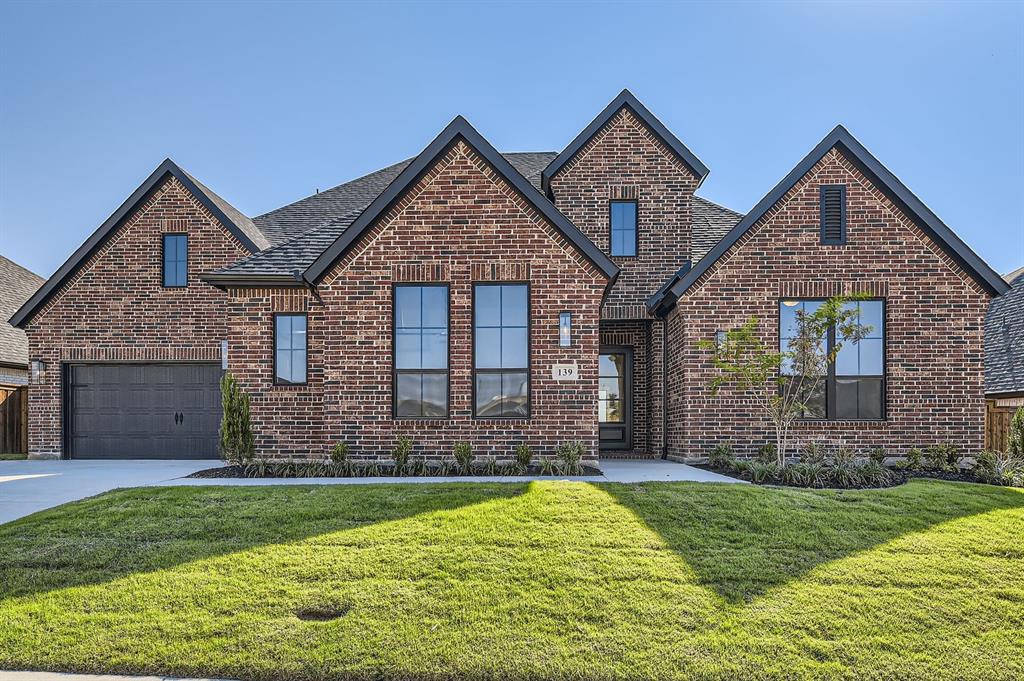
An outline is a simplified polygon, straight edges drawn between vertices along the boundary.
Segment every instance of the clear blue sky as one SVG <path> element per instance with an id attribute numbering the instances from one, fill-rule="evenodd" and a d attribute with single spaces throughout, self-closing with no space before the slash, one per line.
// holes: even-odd
<path id="1" fill-rule="evenodd" d="M 559 150 L 622 88 L 627 86 L 712 169 L 699 194 L 742 212 L 749 209 L 840 121 L 1000 273 L 1024 265 L 1024 3 L 862 3 L 492 4 L 213 3 L 61 4 L 0 1 L 0 252 L 45 276 L 50 274 L 168 155 L 248 215 L 256 215 L 419 152 L 454 115 L 463 114 L 500 150 Z"/>

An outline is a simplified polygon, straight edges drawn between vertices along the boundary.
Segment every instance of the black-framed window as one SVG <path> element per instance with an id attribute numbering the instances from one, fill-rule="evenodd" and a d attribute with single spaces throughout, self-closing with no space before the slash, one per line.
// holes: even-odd
<path id="1" fill-rule="evenodd" d="M 163 234 L 163 287 L 187 287 L 187 274 L 188 242 L 187 234 Z"/>
<path id="2" fill-rule="evenodd" d="M 629 257 L 637 255 L 637 202 L 633 200 L 623 201 L 618 200 L 610 202 L 610 223 L 611 255 Z"/>
<path id="3" fill-rule="evenodd" d="M 805 400 L 808 407 L 803 418 L 839 420 L 880 420 L 885 418 L 885 306 L 884 299 L 848 302 L 849 307 L 856 310 L 858 323 L 870 329 L 865 337 L 858 342 L 848 341 L 838 337 L 836 328 L 829 328 L 822 343 L 829 356 L 839 340 L 842 344 L 833 362 L 828 364 L 826 380 L 820 382 L 816 391 Z M 789 351 L 789 341 L 797 334 L 797 315 L 799 310 L 809 315 L 823 303 L 819 300 L 786 299 L 780 302 L 780 351 Z M 785 363 L 782 368 L 784 376 L 792 376 L 793 368 Z"/>
<path id="4" fill-rule="evenodd" d="M 527 418 L 530 413 L 529 368 L 529 293 L 527 284 L 475 284 L 474 289 L 474 414 L 478 417 Z"/>
<path id="5" fill-rule="evenodd" d="M 449 288 L 442 284 L 420 285 L 395 285 L 393 306 L 394 378 L 393 387 L 395 416 L 399 418 L 442 418 L 448 416 L 449 366 Z"/>
<path id="6" fill-rule="evenodd" d="M 276 314 L 274 318 L 274 383 L 286 385 L 300 385 L 307 383 L 307 316 L 303 314 Z"/>
<path id="7" fill-rule="evenodd" d="M 842 245 L 846 243 L 847 232 L 846 185 L 837 184 L 821 185 L 819 190 L 820 208 L 820 227 L 821 243 L 827 245 Z"/>

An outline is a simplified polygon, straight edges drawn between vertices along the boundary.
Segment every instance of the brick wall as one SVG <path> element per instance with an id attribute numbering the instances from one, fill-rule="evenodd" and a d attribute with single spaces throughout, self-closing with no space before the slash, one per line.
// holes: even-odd
<path id="1" fill-rule="evenodd" d="M 610 217 L 609 202 L 614 199 L 634 199 L 638 201 L 637 228 L 637 257 L 612 257 L 622 271 L 606 303 L 604 318 L 647 318 L 645 302 L 689 257 L 692 196 L 699 179 L 638 119 L 626 107 L 617 114 L 551 179 L 550 186 L 558 209 L 605 252 L 610 253 Z"/>
<path id="2" fill-rule="evenodd" d="M 983 320 L 989 296 L 836 150 L 832 150 L 683 297 L 669 316 L 669 454 L 674 457 L 703 457 L 715 443 L 728 440 L 745 452 L 772 438 L 770 424 L 745 396 L 729 390 L 714 398 L 706 387 L 712 373 L 707 352 L 695 348 L 700 339 L 713 339 L 715 331 L 734 328 L 751 316 L 758 316 L 766 343 L 778 347 L 778 298 L 827 296 L 863 290 L 886 299 L 887 420 L 880 422 L 800 422 L 793 436 L 798 440 L 823 439 L 859 447 L 884 446 L 897 454 L 912 446 L 951 441 L 971 452 L 982 447 L 984 415 L 983 387 Z M 848 243 L 843 246 L 822 246 L 819 235 L 819 184 L 848 184 Z"/>
<path id="3" fill-rule="evenodd" d="M 454 443 L 470 441 L 478 454 L 507 457 L 518 442 L 529 443 L 538 455 L 549 455 L 561 441 L 581 440 L 591 460 L 597 455 L 596 401 L 599 309 L 606 281 L 602 274 L 510 187 L 468 146 L 460 142 L 448 151 L 426 175 L 332 268 L 319 287 L 324 306 L 310 306 L 310 334 L 317 339 L 323 364 L 324 447 L 340 438 L 350 443 L 356 456 L 386 456 L 400 433 L 413 438 L 417 455 L 450 457 Z M 526 281 L 530 284 L 531 419 L 475 419 L 472 415 L 471 335 L 473 282 Z M 426 420 L 395 419 L 392 415 L 392 284 L 396 282 L 447 282 L 450 287 L 450 418 Z M 573 347 L 558 346 L 558 314 L 564 310 L 573 313 Z M 551 364 L 576 362 L 581 379 L 571 383 L 552 381 Z M 261 328 L 270 333 L 269 321 L 261 318 Z"/>
<path id="4" fill-rule="evenodd" d="M 58 457 L 61 452 L 61 363 L 69 361 L 219 361 L 221 340 L 228 337 L 227 295 L 197 279 L 199 274 L 234 262 L 249 253 L 175 178 L 169 176 L 33 318 L 26 327 L 30 358 L 43 360 L 48 367 L 41 383 L 29 387 L 29 453 L 34 457 Z M 184 232 L 189 234 L 188 288 L 163 288 L 162 284 L 162 233 Z"/>

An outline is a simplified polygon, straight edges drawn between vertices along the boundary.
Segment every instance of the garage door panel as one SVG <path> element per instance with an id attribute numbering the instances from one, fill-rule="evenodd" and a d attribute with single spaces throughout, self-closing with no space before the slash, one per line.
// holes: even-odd
<path id="1" fill-rule="evenodd" d="M 222 372 L 217 365 L 187 364 L 126 364 L 122 365 L 74 365 L 69 368 L 68 412 L 70 455 L 76 458 L 218 458 L 217 443 L 221 412 L 219 381 Z"/>

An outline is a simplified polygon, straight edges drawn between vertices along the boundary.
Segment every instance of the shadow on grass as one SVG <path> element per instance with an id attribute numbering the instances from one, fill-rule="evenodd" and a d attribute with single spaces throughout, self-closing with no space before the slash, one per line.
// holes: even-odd
<path id="1" fill-rule="evenodd" d="M 167 569 L 186 563 L 268 545 L 291 543 L 343 530 L 350 530 L 517 496 L 527 491 L 527 485 L 506 483 L 489 485 L 417 485 L 234 487 L 160 487 L 117 490 L 45 511 L 0 526 L 0 601 L 54 590 L 109 582 L 125 576 Z"/>
<path id="2" fill-rule="evenodd" d="M 910 533 L 919 532 L 948 521 L 998 510 L 1024 508 L 1024 495 L 1018 491 L 990 486 L 916 481 L 895 488 L 859 491 L 807 490 L 731 485 L 674 485 L 659 483 L 602 486 L 617 502 L 634 513 L 695 571 L 702 583 L 733 604 L 747 602 L 769 590 L 803 576 L 818 565 L 853 555 Z"/>

